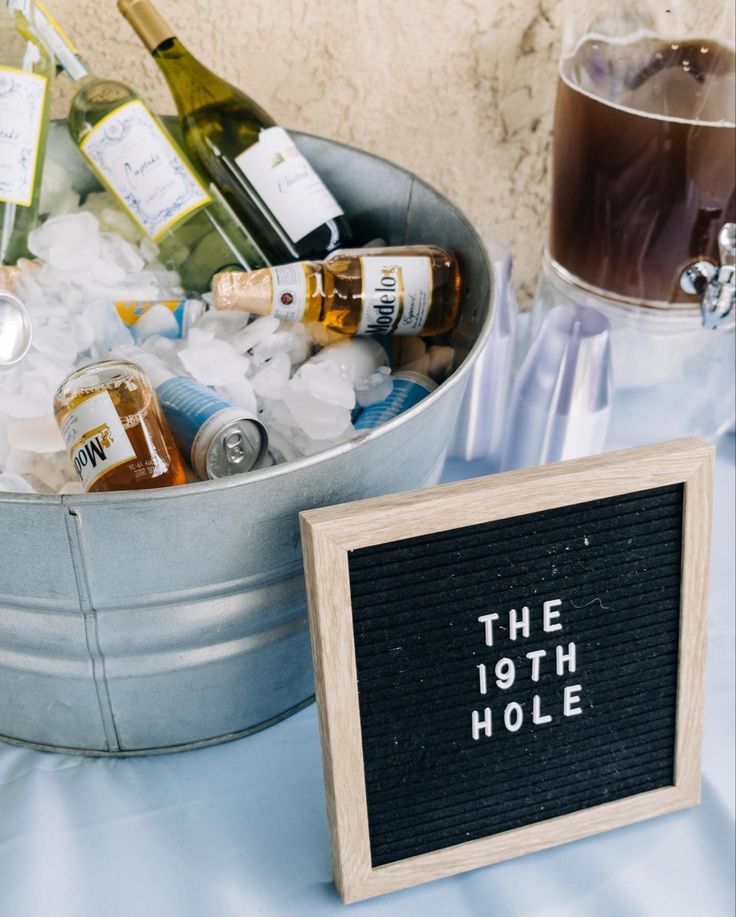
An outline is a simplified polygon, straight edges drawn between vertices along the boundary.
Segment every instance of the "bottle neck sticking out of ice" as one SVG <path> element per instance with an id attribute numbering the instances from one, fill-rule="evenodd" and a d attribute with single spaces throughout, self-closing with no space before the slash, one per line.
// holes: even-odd
<path id="1" fill-rule="evenodd" d="M 44 31 L 60 65 L 79 86 L 70 106 L 68 121 L 71 136 L 98 177 L 140 229 L 159 246 L 161 259 L 167 267 L 178 272 L 187 292 L 200 293 L 208 290 L 213 273 L 231 268 L 252 269 L 268 263 L 246 230 L 222 200 L 220 193 L 212 182 L 207 186 L 164 126 L 130 87 L 120 82 L 95 77 L 50 16 L 45 22 Z"/>
<path id="2" fill-rule="evenodd" d="M 340 205 L 283 128 L 249 96 L 211 71 L 192 55 L 149 0 L 118 0 L 118 6 L 151 54 L 167 81 L 177 108 L 185 146 L 194 163 L 220 187 L 230 206 L 250 230 L 269 262 L 275 264 L 309 258 L 320 258 L 350 241 L 350 229 Z"/>
<path id="3" fill-rule="evenodd" d="M 245 273 L 219 273 L 213 280 L 213 304 L 216 309 L 234 309 L 262 315 L 269 314 L 287 321 L 319 322 L 331 329 L 349 335 L 437 335 L 449 331 L 457 321 L 461 286 L 460 272 L 455 256 L 434 246 L 406 246 L 393 248 L 342 250 L 334 253 L 323 262 L 304 262 Z"/>

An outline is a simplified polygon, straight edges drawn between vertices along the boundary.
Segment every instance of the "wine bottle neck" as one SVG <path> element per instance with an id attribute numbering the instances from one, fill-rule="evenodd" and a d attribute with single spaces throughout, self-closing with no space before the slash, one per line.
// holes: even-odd
<path id="1" fill-rule="evenodd" d="M 171 37 L 160 44 L 152 53 L 169 86 L 180 114 L 186 116 L 202 108 L 214 105 L 232 98 L 236 90 L 202 64 L 177 37 Z"/>
<path id="2" fill-rule="evenodd" d="M 118 0 L 118 8 L 138 35 L 145 46 L 152 54 L 163 43 L 175 37 L 175 33 L 149 0 Z"/>
<path id="3" fill-rule="evenodd" d="M 90 75 L 90 70 L 80 56 L 74 44 L 62 29 L 59 24 L 42 3 L 36 2 L 34 6 L 33 19 L 34 26 L 47 47 L 53 54 L 58 66 L 74 81 L 79 81 Z"/>

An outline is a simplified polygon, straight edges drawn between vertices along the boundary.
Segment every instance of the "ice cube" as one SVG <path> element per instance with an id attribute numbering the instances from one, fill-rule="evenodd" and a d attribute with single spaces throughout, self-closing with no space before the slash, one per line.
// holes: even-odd
<path id="1" fill-rule="evenodd" d="M 278 354 L 287 355 L 288 361 L 288 354 L 291 344 L 291 336 L 289 332 L 283 331 L 277 331 L 262 341 L 252 349 L 255 365 L 262 365 L 273 359 Z"/>
<path id="2" fill-rule="evenodd" d="M 372 404 L 378 403 L 384 400 L 391 394 L 393 383 L 390 375 L 384 373 L 376 372 L 369 377 L 361 387 L 356 387 L 356 399 L 358 404 L 362 407 L 366 407 Z"/>
<path id="3" fill-rule="evenodd" d="M 51 402 L 48 387 L 38 382 L 24 384 L 19 392 L 4 391 L 0 397 L 3 411 L 12 418 L 28 418 L 37 417 L 48 413 Z"/>
<path id="4" fill-rule="evenodd" d="M 317 364 L 311 361 L 302 366 L 295 377 L 316 400 L 329 404 L 337 405 L 351 410 L 355 403 L 355 399 L 352 381 L 348 373 L 339 366 L 333 363 Z"/>
<path id="5" fill-rule="evenodd" d="M 319 363 L 332 362 L 345 371 L 357 385 L 366 379 L 381 366 L 385 366 L 388 361 L 387 353 L 378 341 L 372 338 L 360 337 L 329 344 L 308 361 L 310 365 Z"/>
<path id="6" fill-rule="evenodd" d="M 292 364 L 301 364 L 310 357 L 315 347 L 315 343 L 311 334 L 303 324 L 298 323 L 294 323 L 288 326 L 288 328 L 291 339 L 288 352 Z"/>
<path id="7" fill-rule="evenodd" d="M 215 335 L 213 331 L 194 327 L 189 332 L 187 339 L 187 346 L 189 349 L 196 348 L 205 348 L 212 344 L 215 340 Z"/>
<path id="8" fill-rule="evenodd" d="M 172 368 L 178 368 L 176 361 L 177 347 L 177 342 L 173 339 L 155 335 L 147 339 L 142 346 L 144 351 L 154 354 Z"/>
<path id="9" fill-rule="evenodd" d="M 90 192 L 86 198 L 81 210 L 95 216 L 102 232 L 113 232 L 131 242 L 136 242 L 142 235 L 142 231 L 128 215 L 120 209 L 114 197 L 108 191 Z"/>
<path id="10" fill-rule="evenodd" d="M 272 316 L 262 316 L 257 318 L 240 331 L 235 334 L 230 340 L 230 344 L 238 353 L 243 354 L 252 349 L 278 330 L 280 321 Z"/>
<path id="11" fill-rule="evenodd" d="M 275 400 L 281 398 L 285 387 L 289 380 L 291 366 L 289 358 L 285 351 L 277 354 L 267 363 L 258 369 L 252 378 L 252 385 L 256 393 L 264 399 L 270 399 Z"/>
<path id="12" fill-rule="evenodd" d="M 73 367 L 73 362 L 63 355 L 47 354 L 32 351 L 26 360 L 27 368 L 24 373 L 24 384 L 30 384 L 35 381 L 55 389 L 64 377 L 70 373 Z"/>
<path id="13" fill-rule="evenodd" d="M 232 345 L 234 336 L 247 326 L 249 318 L 247 314 L 234 311 L 226 311 L 208 310 L 200 317 L 192 327 L 192 330 L 206 331 L 226 340 Z"/>
<path id="14" fill-rule="evenodd" d="M 179 338 L 180 331 L 177 321 L 170 309 L 161 304 L 155 304 L 140 317 L 133 330 L 134 335 L 139 343 L 154 335 L 171 338 Z"/>
<path id="15" fill-rule="evenodd" d="M 350 407 L 337 403 L 321 400 L 308 388 L 304 379 L 295 377 L 285 389 L 283 400 L 290 412 L 294 421 L 310 438 L 320 440 L 330 439 L 338 436 L 351 426 L 351 408 L 354 403 L 352 388 L 350 386 Z"/>
<path id="16" fill-rule="evenodd" d="M 210 333 L 192 329 L 189 336 L 189 346 L 180 350 L 178 356 L 185 369 L 200 383 L 213 386 L 227 385 L 245 375 L 251 361 L 237 353 L 229 344 L 214 338 Z M 203 342 L 201 336 L 207 336 L 211 339 L 209 343 Z M 194 346 L 191 346 L 192 335 L 197 335 Z"/>
<path id="17" fill-rule="evenodd" d="M 36 489 L 42 492 L 57 493 L 62 486 L 71 478 L 65 455 L 41 455 L 30 477 L 31 481 Z"/>
<path id="18" fill-rule="evenodd" d="M 16 448 L 11 448 L 6 459 L 5 466 L 5 471 L 12 472 L 26 476 L 33 473 L 39 460 L 39 455 L 33 452 Z"/>
<path id="19" fill-rule="evenodd" d="M 75 342 L 75 347 L 78 354 L 86 352 L 92 347 L 95 339 L 95 326 L 86 315 L 80 315 L 72 322 L 72 332 Z"/>
<path id="20" fill-rule="evenodd" d="M 0 492 L 19 493 L 30 493 L 34 492 L 33 487 L 19 474 L 14 472 L 6 471 L 0 473 Z"/>
<path id="21" fill-rule="evenodd" d="M 77 342 L 71 327 L 67 324 L 65 328 L 61 323 L 54 321 L 34 329 L 32 346 L 41 353 L 59 356 L 73 362 L 78 353 Z"/>
<path id="22" fill-rule="evenodd" d="M 134 243 L 138 241 L 142 235 L 140 228 L 124 213 L 118 207 L 103 207 L 99 216 L 101 229 L 105 231 L 117 233 L 121 237 L 129 242 Z M 146 257 L 143 250 L 141 250 L 141 256 L 146 260 L 153 260 Z M 158 257 L 158 249 L 156 246 L 156 253 L 154 257 Z"/>
<path id="23" fill-rule="evenodd" d="M 8 427 L 7 434 L 8 441 L 11 448 L 39 454 L 45 454 L 65 451 L 65 444 L 53 415 L 49 414 L 38 417 L 26 418 L 17 420 Z"/>
<path id="24" fill-rule="evenodd" d="M 100 258 L 106 263 L 111 262 L 123 271 L 123 275 L 140 272 L 145 267 L 145 260 L 136 248 L 129 242 L 117 234 L 108 232 L 100 234 L 101 245 Z"/>
<path id="25" fill-rule="evenodd" d="M 217 387 L 219 391 L 237 405 L 255 416 L 258 411 L 257 399 L 251 381 L 242 376 L 225 386 Z"/>
<path id="26" fill-rule="evenodd" d="M 85 492 L 83 485 L 78 481 L 68 481 L 57 491 L 61 495 L 72 495 L 81 494 Z"/>
<path id="27" fill-rule="evenodd" d="M 94 356 L 98 359 L 106 356 L 108 352 L 118 347 L 132 346 L 133 342 L 132 332 L 125 324 L 112 304 L 108 302 L 104 303 L 99 302 L 85 309 L 85 316 L 93 325 L 95 332 Z"/>
<path id="28" fill-rule="evenodd" d="M 28 238 L 28 246 L 31 252 L 44 260 L 49 262 L 52 249 L 57 253 L 57 258 L 61 249 L 68 250 L 75 263 L 83 264 L 88 257 L 87 246 L 97 247 L 99 243 L 97 232 L 100 223 L 92 213 L 79 213 L 50 218 L 44 223 L 30 232 Z"/>

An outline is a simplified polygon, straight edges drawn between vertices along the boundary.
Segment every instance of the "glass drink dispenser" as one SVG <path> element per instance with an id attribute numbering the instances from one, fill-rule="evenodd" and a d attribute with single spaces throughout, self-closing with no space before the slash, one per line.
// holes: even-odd
<path id="1" fill-rule="evenodd" d="M 550 227 L 532 324 L 535 330 L 550 307 L 564 302 L 594 306 L 611 321 L 615 395 L 611 437 L 614 444 L 649 442 L 681 435 L 715 436 L 734 422 L 734 225 L 736 221 L 736 76 L 733 9 L 721 2 L 689 3 L 644 2 L 613 5 L 608 2 L 571 0 L 566 4 L 554 125 Z"/>

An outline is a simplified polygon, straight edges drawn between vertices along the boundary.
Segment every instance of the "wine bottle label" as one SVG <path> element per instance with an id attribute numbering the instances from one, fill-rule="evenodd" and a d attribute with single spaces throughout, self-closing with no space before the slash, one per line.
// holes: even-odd
<path id="1" fill-rule="evenodd" d="M 294 244 L 328 221 L 344 214 L 342 209 L 308 162 L 299 151 L 286 131 L 280 127 L 271 127 L 260 132 L 258 141 L 236 157 L 235 161 L 248 180 Z"/>
<path id="2" fill-rule="evenodd" d="M 75 407 L 66 416 L 61 426 L 61 432 L 67 446 L 71 460 L 83 485 L 87 489 L 103 475 L 119 465 L 135 459 L 136 455 L 108 392 L 102 390 Z"/>
<path id="3" fill-rule="evenodd" d="M 272 305 L 271 314 L 276 318 L 287 321 L 301 321 L 306 308 L 307 292 L 307 278 L 305 266 L 297 263 L 277 267 L 270 269 L 272 285 Z"/>
<path id="4" fill-rule="evenodd" d="M 426 324 L 432 295 L 432 275 L 431 258 L 424 256 L 392 257 L 383 255 L 361 257 L 362 289 L 363 309 L 357 334 L 382 334 L 419 335 Z"/>
<path id="5" fill-rule="evenodd" d="M 0 65 L 0 201 L 26 206 L 31 206 L 38 162 L 38 156 L 44 123 L 44 114 L 48 82 L 47 77 Z"/>
<path id="6" fill-rule="evenodd" d="M 133 100 L 115 109 L 99 121 L 81 142 L 81 149 L 101 178 L 147 235 L 154 241 L 188 215 L 211 202 L 211 198 L 179 151 L 141 101 Z"/>

